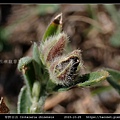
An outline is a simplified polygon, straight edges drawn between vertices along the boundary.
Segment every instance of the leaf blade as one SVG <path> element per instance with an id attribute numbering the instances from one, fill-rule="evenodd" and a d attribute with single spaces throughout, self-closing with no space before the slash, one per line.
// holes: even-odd
<path id="1" fill-rule="evenodd" d="M 57 34 L 61 32 L 62 28 L 62 14 L 60 14 L 56 16 L 51 22 L 48 26 L 43 36 L 42 41 L 44 41 L 49 37 L 55 35 L 53 34 Z"/>
<path id="2" fill-rule="evenodd" d="M 88 76 L 89 76 L 88 79 L 85 80 L 87 81 L 77 84 L 77 86 L 81 87 L 95 85 L 97 83 L 98 83 L 106 79 L 109 75 L 110 74 L 106 71 L 103 70 L 99 71 L 93 72 L 83 75 L 83 77 Z M 79 79 L 79 78 L 78 77 L 78 79 Z"/>
<path id="3" fill-rule="evenodd" d="M 30 100 L 30 99 L 27 88 L 26 86 L 23 86 L 20 91 L 20 93 L 18 97 L 18 101 L 17 105 L 18 103 L 17 108 L 17 113 L 30 113 L 29 110 L 31 108 L 29 108 L 32 104 Z"/>
<path id="4" fill-rule="evenodd" d="M 27 87 L 30 95 L 31 95 L 32 91 L 33 83 L 35 82 L 36 78 L 34 69 L 33 62 L 34 60 L 32 58 L 28 57 L 24 57 L 20 59 L 18 63 L 18 67 L 19 71 L 21 71 L 25 81 Z"/>

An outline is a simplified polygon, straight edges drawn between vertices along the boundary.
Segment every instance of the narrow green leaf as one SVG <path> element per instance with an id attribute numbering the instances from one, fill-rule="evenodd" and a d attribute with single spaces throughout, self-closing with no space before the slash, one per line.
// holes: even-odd
<path id="1" fill-rule="evenodd" d="M 106 80 L 108 81 L 109 85 L 107 86 L 100 86 L 94 90 L 93 89 L 92 94 L 97 94 L 103 92 L 107 90 L 109 90 L 113 88 L 114 88 L 119 92 L 120 87 L 119 89 L 120 85 L 119 84 L 120 76 L 120 72 L 116 70 L 108 68 L 105 68 L 105 70 L 109 72 L 109 78 L 108 76 Z"/>
<path id="2" fill-rule="evenodd" d="M 33 84 L 35 82 L 36 78 L 34 69 L 33 62 L 34 60 L 32 58 L 28 57 L 24 57 L 20 59 L 18 63 L 18 68 L 22 73 L 26 84 L 30 94 L 31 95 Z"/>
<path id="3" fill-rule="evenodd" d="M 109 72 L 110 76 L 110 77 L 107 78 L 107 80 L 111 86 L 117 90 L 120 95 L 120 72 L 116 70 L 108 68 L 105 69 Z"/>
<path id="4" fill-rule="evenodd" d="M 84 76 L 80 76 L 77 78 L 79 82 L 80 81 L 82 80 L 80 79 L 85 80 L 81 82 L 82 83 L 76 84 L 80 87 L 89 86 L 94 85 L 104 80 L 106 80 L 106 79 L 109 75 L 110 74 L 106 71 L 103 70 L 99 71 L 93 72 L 83 75 Z M 87 79 L 82 79 L 85 78 Z"/>
<path id="5" fill-rule="evenodd" d="M 24 57 L 20 59 L 18 63 L 17 67 L 19 71 L 22 71 L 23 66 L 32 62 L 32 58 L 28 57 Z"/>
<path id="6" fill-rule="evenodd" d="M 120 71 L 108 68 L 104 69 L 107 70 L 111 76 L 112 76 L 115 81 L 119 82 L 120 80 Z"/>
<path id="7" fill-rule="evenodd" d="M 120 85 L 116 82 L 112 76 L 110 77 L 108 77 L 107 80 L 110 84 L 112 87 L 116 89 L 116 92 L 117 90 L 120 95 Z"/>
<path id="8" fill-rule="evenodd" d="M 18 101 L 17 105 L 18 103 L 17 108 L 17 112 L 20 113 L 30 113 L 30 107 L 32 104 L 30 100 L 30 97 L 26 86 L 23 86 L 21 89 L 20 93 L 18 97 Z"/>
<path id="9" fill-rule="evenodd" d="M 39 81 L 35 81 L 33 85 L 32 92 L 32 101 L 33 101 L 37 102 L 40 96 L 41 86 L 40 82 Z"/>
<path id="10" fill-rule="evenodd" d="M 51 22 L 48 26 L 43 36 L 42 40 L 44 41 L 49 37 L 59 33 L 62 31 L 62 14 L 60 14 L 56 16 Z"/>
<path id="11" fill-rule="evenodd" d="M 33 59 L 34 59 L 33 63 L 35 71 L 36 79 L 37 80 L 41 81 L 40 80 L 40 78 L 43 76 L 41 76 L 43 72 L 43 65 L 41 59 L 40 61 L 40 56 L 37 44 L 35 42 L 33 45 Z"/>
<path id="12" fill-rule="evenodd" d="M 41 57 L 40 54 L 38 46 L 35 42 L 33 45 L 33 59 L 34 59 L 33 63 L 35 72 L 36 80 L 40 81 L 41 84 L 41 81 L 43 85 L 45 83 L 46 85 L 46 83 L 49 78 L 49 74 L 46 68 L 46 67 L 42 62 L 41 58 L 39 57 Z"/>

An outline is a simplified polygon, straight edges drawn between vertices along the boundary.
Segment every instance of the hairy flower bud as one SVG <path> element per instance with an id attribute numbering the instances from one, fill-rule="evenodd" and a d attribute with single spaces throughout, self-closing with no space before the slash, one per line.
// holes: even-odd
<path id="1" fill-rule="evenodd" d="M 77 74 L 79 70 L 82 66 L 83 64 L 81 56 L 81 51 L 79 50 L 74 50 L 74 51 L 65 56 L 61 56 L 55 59 L 54 62 L 51 63 L 49 70 L 51 80 L 55 83 L 61 85 L 66 85 L 68 86 L 74 84 L 74 81 Z"/>
<path id="2" fill-rule="evenodd" d="M 48 38 L 48 40 L 47 40 L 43 43 L 41 45 L 41 50 L 40 50 L 43 56 L 42 58 L 45 59 L 43 61 L 47 63 L 48 62 L 54 61 L 53 60 L 53 59 L 63 54 L 63 51 L 65 47 L 68 42 L 68 38 L 66 34 L 63 32 L 57 35 L 55 35 L 53 36 Z"/>

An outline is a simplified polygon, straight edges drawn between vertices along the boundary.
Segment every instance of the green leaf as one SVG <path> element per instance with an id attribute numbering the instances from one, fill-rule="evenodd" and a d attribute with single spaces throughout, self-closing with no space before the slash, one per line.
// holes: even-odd
<path id="1" fill-rule="evenodd" d="M 41 57 L 40 54 L 38 46 L 35 42 L 33 45 L 33 59 L 34 59 L 33 63 L 35 72 L 36 80 L 38 80 L 44 84 L 45 83 L 46 85 L 46 83 L 49 78 L 49 74 L 46 68 L 46 67 L 42 62 L 41 58 L 39 57 Z"/>
<path id="2" fill-rule="evenodd" d="M 108 68 L 104 69 L 107 70 L 109 73 L 113 78 L 116 82 L 120 82 L 120 71 Z"/>
<path id="3" fill-rule="evenodd" d="M 77 78 L 80 82 L 82 79 L 82 83 L 77 84 L 77 86 L 81 87 L 94 85 L 104 80 L 106 80 L 106 79 L 109 75 L 109 73 L 107 71 L 103 70 L 99 71 L 93 72 L 83 75 L 84 76 L 80 76 Z M 85 79 L 84 80 L 84 78 L 85 78 Z"/>
<path id="4" fill-rule="evenodd" d="M 105 86 L 107 85 L 103 86 L 104 85 L 97 87 L 99 88 L 94 88 L 96 89 L 92 91 L 93 96 L 95 94 L 96 94 L 107 91 L 107 90 L 114 89 L 112 88 L 116 89 L 119 94 L 120 94 L 120 87 L 119 83 L 120 77 L 120 72 L 116 70 L 108 68 L 105 68 L 105 70 L 109 72 L 109 77 L 106 78 L 106 79 L 109 84 L 110 85 Z"/>
<path id="5" fill-rule="evenodd" d="M 45 41 L 47 38 L 56 34 L 59 34 L 62 30 L 62 14 L 60 14 L 56 16 L 51 22 L 48 26 L 43 36 L 42 40 Z"/>
<path id="6" fill-rule="evenodd" d="M 120 85 L 116 82 L 112 76 L 110 77 L 108 77 L 107 80 L 114 89 L 116 89 L 116 92 L 117 90 L 120 95 Z"/>
<path id="7" fill-rule="evenodd" d="M 18 103 L 17 108 L 17 112 L 20 113 L 30 113 L 30 107 L 32 104 L 30 100 L 29 94 L 26 86 L 23 86 L 21 89 L 20 93 L 18 97 L 18 101 L 17 105 Z"/>
<path id="8" fill-rule="evenodd" d="M 23 66 L 32 62 L 32 58 L 30 57 L 24 57 L 20 59 L 18 63 L 17 67 L 19 71 L 22 71 Z"/>
<path id="9" fill-rule="evenodd" d="M 33 85 L 32 92 L 32 101 L 38 102 L 37 101 L 39 100 L 41 88 L 41 85 L 39 81 L 35 81 Z"/>
<path id="10" fill-rule="evenodd" d="M 120 95 L 120 82 L 119 84 L 120 80 L 120 72 L 116 70 L 107 68 L 106 70 L 109 72 L 110 76 L 110 77 L 107 78 L 107 80 L 112 87 L 117 90 Z"/>
<path id="11" fill-rule="evenodd" d="M 22 72 L 25 82 L 27 86 L 27 89 L 29 90 L 30 96 L 32 92 L 33 83 L 35 82 L 36 78 L 34 69 L 33 62 L 34 60 L 32 58 L 28 57 L 24 57 L 20 59 L 18 63 L 18 69 Z"/>
<path id="12" fill-rule="evenodd" d="M 34 59 L 33 63 L 35 71 L 36 80 L 39 80 L 40 82 L 43 72 L 43 66 L 42 61 L 41 61 L 39 52 L 38 47 L 36 43 L 34 43 L 33 46 L 33 59 Z"/>

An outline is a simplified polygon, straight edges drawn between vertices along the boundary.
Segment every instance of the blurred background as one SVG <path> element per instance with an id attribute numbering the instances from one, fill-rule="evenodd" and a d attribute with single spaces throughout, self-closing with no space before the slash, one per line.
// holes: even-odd
<path id="1" fill-rule="evenodd" d="M 22 86 L 24 85 L 24 81 L 22 75 L 17 68 L 17 64 L 19 59 L 24 56 L 30 56 L 32 51 L 31 47 L 33 42 L 37 42 L 39 44 L 43 34 L 45 32 L 46 28 L 50 22 L 57 14 L 62 13 L 63 15 L 63 30 L 68 34 L 69 38 L 69 45 L 68 49 L 72 50 L 77 49 L 81 49 L 85 68 L 85 72 L 89 72 L 104 68 L 111 68 L 120 71 L 120 5 L 114 4 L 52 4 L 1 4 L 0 7 L 0 96 L 4 96 L 6 105 L 10 108 L 10 113 L 16 113 L 18 95 Z M 106 81 L 104 81 L 98 85 L 92 87 L 78 88 L 74 88 L 68 91 L 57 93 L 47 98 L 44 108 L 48 113 L 120 113 L 120 96 L 116 90 L 110 86 L 110 84 Z"/>

